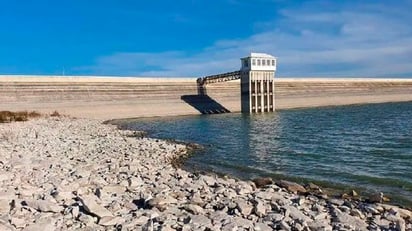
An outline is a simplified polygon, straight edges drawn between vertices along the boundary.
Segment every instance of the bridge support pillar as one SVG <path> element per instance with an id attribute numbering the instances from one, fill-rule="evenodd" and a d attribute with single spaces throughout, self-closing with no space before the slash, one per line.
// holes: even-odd
<path id="1" fill-rule="evenodd" d="M 241 73 L 241 111 L 244 113 L 250 113 L 271 112 L 275 111 L 275 94 L 274 71 L 245 71 Z"/>

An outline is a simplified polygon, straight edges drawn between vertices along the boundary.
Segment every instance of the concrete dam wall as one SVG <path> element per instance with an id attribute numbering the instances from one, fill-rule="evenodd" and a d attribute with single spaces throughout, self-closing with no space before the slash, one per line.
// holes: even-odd
<path id="1" fill-rule="evenodd" d="M 133 78 L 111 77 L 69 77 L 25 76 L 1 76 L 0 81 L 0 110 L 34 110 L 47 113 L 55 111 L 77 117 L 97 118 L 104 119 L 195 114 L 207 114 L 227 112 L 239 112 L 241 107 L 240 96 L 240 80 L 211 84 L 206 86 L 207 95 L 198 95 L 196 79 L 178 78 Z M 277 79 L 275 81 L 276 109 L 337 105 L 405 101 L 412 101 L 412 80 L 402 79 Z"/>

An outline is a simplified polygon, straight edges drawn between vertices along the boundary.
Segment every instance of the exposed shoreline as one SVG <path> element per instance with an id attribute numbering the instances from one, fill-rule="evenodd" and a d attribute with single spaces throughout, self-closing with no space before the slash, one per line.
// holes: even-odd
<path id="1" fill-rule="evenodd" d="M 172 160 L 188 153 L 184 146 L 150 138 L 136 138 L 134 132 L 120 130 L 113 125 L 102 124 L 102 120 L 78 119 L 53 117 L 31 120 L 27 122 L 0 124 L 1 179 L 0 214 L 9 216 L 9 220 L 0 219 L 0 229 L 7 230 L 30 228 L 36 229 L 55 228 L 66 230 L 86 229 L 105 230 L 121 225 L 124 229 L 165 228 L 171 230 L 200 230 L 208 228 L 212 230 L 231 230 L 235 228 L 258 230 L 287 229 L 291 228 L 317 230 L 347 229 L 356 230 L 387 228 L 412 229 L 412 212 L 392 205 L 359 202 L 355 200 L 327 198 L 312 192 L 296 194 L 303 189 L 292 183 L 283 187 L 271 184 L 258 189 L 253 182 L 203 175 L 196 175 L 181 169 L 176 169 L 171 166 Z"/>

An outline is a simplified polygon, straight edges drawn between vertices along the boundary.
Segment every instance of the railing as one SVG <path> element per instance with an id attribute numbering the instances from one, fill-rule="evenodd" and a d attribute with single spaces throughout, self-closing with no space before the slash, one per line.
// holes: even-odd
<path id="1" fill-rule="evenodd" d="M 202 77 L 197 79 L 197 82 L 198 86 L 205 86 L 203 85 L 219 82 L 223 82 L 235 80 L 240 79 L 241 75 L 241 71 L 234 71 L 232 72 L 231 72 L 220 74 Z"/>

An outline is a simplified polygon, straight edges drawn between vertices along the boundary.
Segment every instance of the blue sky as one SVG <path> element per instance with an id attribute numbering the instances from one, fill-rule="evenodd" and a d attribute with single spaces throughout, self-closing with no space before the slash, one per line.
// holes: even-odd
<path id="1" fill-rule="evenodd" d="M 412 77 L 412 0 L 365 0 L 327 1 L 239 0 L 204 1 L 186 0 L 177 1 L 97 0 L 42 0 L 30 1 L 0 0 L 0 74 L 61 75 L 64 69 L 65 75 L 93 75 L 194 77 L 239 69 L 240 63 L 239 59 L 251 52 L 266 52 L 278 57 L 278 77 L 320 77 L 324 76 L 373 77 Z"/>

